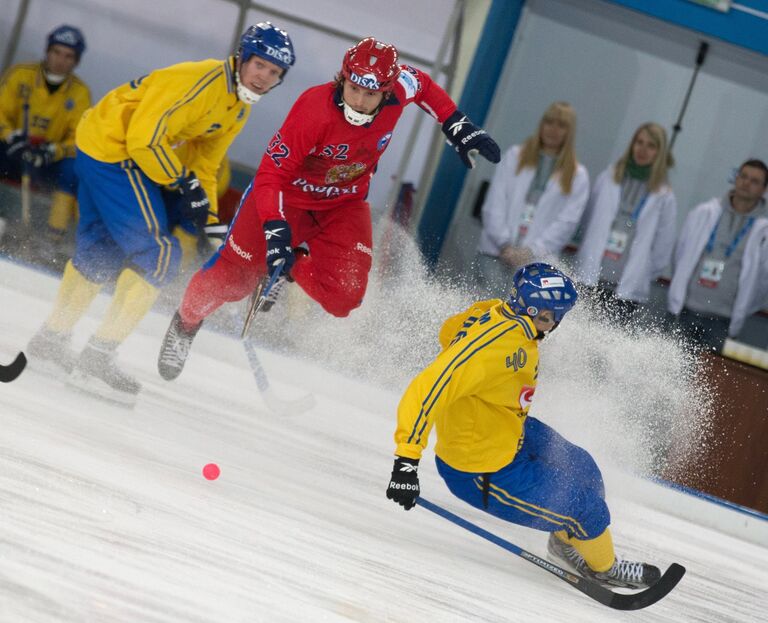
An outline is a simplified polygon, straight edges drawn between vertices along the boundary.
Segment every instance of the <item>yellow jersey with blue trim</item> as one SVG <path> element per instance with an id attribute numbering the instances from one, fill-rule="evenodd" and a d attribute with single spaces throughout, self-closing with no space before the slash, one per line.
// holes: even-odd
<path id="1" fill-rule="evenodd" d="M 413 379 L 402 398 L 398 408 L 398 425 L 395 433 L 396 455 L 418 460 L 426 447 L 430 431 L 434 425 L 438 436 L 434 452 L 450 466 L 460 471 L 476 473 L 493 473 L 512 461 L 523 441 L 524 422 L 533 398 L 538 374 L 538 354 L 537 331 L 529 317 L 514 314 L 507 304 L 498 299 L 477 302 L 464 312 L 447 319 L 440 332 L 442 351 L 432 363 Z"/>
<path id="2" fill-rule="evenodd" d="M 8 69 L 0 79 L 0 139 L 7 140 L 12 132 L 24 129 L 25 106 L 27 106 L 27 132 L 33 143 L 45 142 L 54 145 L 54 160 L 75 156 L 75 135 L 77 126 L 83 113 L 91 104 L 91 96 L 87 85 L 73 73 L 51 92 L 45 81 L 42 62 L 26 64 L 18 64 Z"/>
<path id="3" fill-rule="evenodd" d="M 248 119 L 249 107 L 237 98 L 234 74 L 234 57 L 223 60 L 208 60 L 182 63 L 158 70 L 122 85 L 109 93 L 85 113 L 77 130 L 77 147 L 89 156 L 102 162 L 113 163 L 131 160 L 155 183 L 171 187 L 192 172 L 196 174 L 209 198 L 211 211 L 217 213 L 217 171 L 227 150 Z"/>

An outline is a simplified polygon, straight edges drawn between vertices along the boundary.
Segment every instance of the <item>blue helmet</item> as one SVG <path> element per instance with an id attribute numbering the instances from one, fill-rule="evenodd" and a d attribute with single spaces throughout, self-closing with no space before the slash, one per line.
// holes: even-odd
<path id="1" fill-rule="evenodd" d="M 513 277 L 513 284 L 508 301 L 509 306 L 517 314 L 524 314 L 530 317 L 535 317 L 543 310 L 551 310 L 554 314 L 554 322 L 559 323 L 567 312 L 575 305 L 578 295 L 572 280 L 558 269 L 548 264 L 539 262 L 526 265 L 516 271 Z"/>
<path id="2" fill-rule="evenodd" d="M 246 62 L 252 55 L 256 55 L 282 68 L 284 77 L 286 72 L 295 63 L 295 55 L 293 45 L 287 32 L 276 27 L 269 22 L 263 22 L 254 26 L 250 26 L 241 37 L 238 53 L 241 62 Z"/>
<path id="3" fill-rule="evenodd" d="M 71 48 L 75 52 L 78 62 L 82 54 L 86 48 L 85 40 L 81 31 L 75 27 L 67 25 L 61 25 L 49 33 L 47 40 L 47 50 L 54 45 L 61 45 Z"/>

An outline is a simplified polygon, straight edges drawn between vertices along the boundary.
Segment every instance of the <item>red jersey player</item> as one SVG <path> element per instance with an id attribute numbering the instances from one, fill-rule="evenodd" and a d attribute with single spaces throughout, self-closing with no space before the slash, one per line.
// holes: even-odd
<path id="1" fill-rule="evenodd" d="M 193 276 L 162 344 L 158 364 L 160 374 L 169 381 L 179 375 L 183 367 L 192 339 L 205 318 L 225 302 L 238 301 L 252 293 L 259 282 L 279 264 L 283 266 L 282 276 L 274 285 L 264 308 L 269 307 L 286 279 L 292 280 L 331 314 L 343 318 L 362 303 L 372 262 L 372 232 L 370 208 L 366 200 L 371 179 L 404 107 L 413 102 L 436 118 L 466 166 L 472 168 L 475 152 L 495 163 L 501 158 L 498 146 L 490 136 L 461 113 L 446 92 L 424 72 L 406 65 L 397 65 L 397 48 L 368 37 L 347 51 L 335 81 L 307 89 L 298 99 L 269 144 L 252 183 L 246 191 L 222 246 L 198 273 Z M 302 242 L 307 244 L 310 253 L 296 254 L 293 249 Z"/>

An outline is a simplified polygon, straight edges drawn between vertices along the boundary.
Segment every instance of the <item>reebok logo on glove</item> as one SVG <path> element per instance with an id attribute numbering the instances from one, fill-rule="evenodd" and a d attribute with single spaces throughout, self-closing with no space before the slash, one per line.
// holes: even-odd
<path id="1" fill-rule="evenodd" d="M 480 135 L 487 134 L 485 130 L 481 129 L 478 129 L 467 136 L 461 139 L 461 143 L 464 144 L 468 143 L 470 141 L 476 137 Z"/>
<path id="2" fill-rule="evenodd" d="M 419 491 L 419 484 L 403 483 L 390 482 L 389 488 L 398 490 Z"/>
<path id="3" fill-rule="evenodd" d="M 279 228 L 271 230 L 265 228 L 264 231 L 266 240 L 270 240 L 274 237 L 281 237 L 279 233 L 285 230 L 285 228 Z"/>
<path id="4" fill-rule="evenodd" d="M 472 123 L 464 115 L 460 120 L 453 123 L 449 126 L 448 131 L 455 137 L 461 130 L 463 126 Z"/>
<path id="5" fill-rule="evenodd" d="M 405 510 L 409 510 L 414 507 L 421 491 L 418 476 L 418 466 L 419 460 L 402 457 L 396 457 L 394 463 L 391 477 L 386 494 L 387 498 L 402 506 Z"/>
<path id="6" fill-rule="evenodd" d="M 292 232 L 288 222 L 280 219 L 263 222 L 263 230 L 267 247 L 266 252 L 266 262 L 268 275 L 270 274 L 280 260 L 284 260 L 282 271 L 283 275 L 288 276 L 295 261 L 295 256 L 291 244 Z"/>

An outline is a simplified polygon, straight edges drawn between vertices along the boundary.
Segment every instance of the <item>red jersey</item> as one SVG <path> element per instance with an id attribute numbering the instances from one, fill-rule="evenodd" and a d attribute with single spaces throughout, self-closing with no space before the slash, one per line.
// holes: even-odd
<path id="1" fill-rule="evenodd" d="M 407 65 L 400 65 L 401 70 L 393 91 L 370 124 L 355 126 L 346 121 L 334 83 L 319 85 L 306 90 L 297 100 L 289 112 L 282 126 L 270 142 L 255 177 L 252 197 L 256 198 L 258 212 L 263 221 L 283 218 L 281 211 L 283 205 L 310 210 L 325 210 L 338 207 L 348 202 L 358 203 L 367 197 L 370 182 L 379 160 L 388 145 L 397 122 L 405 106 L 413 101 L 441 123 L 456 110 L 456 105 L 444 90 L 425 73 Z"/>

